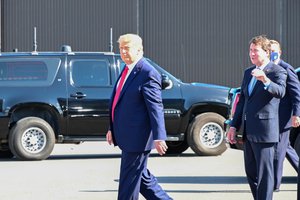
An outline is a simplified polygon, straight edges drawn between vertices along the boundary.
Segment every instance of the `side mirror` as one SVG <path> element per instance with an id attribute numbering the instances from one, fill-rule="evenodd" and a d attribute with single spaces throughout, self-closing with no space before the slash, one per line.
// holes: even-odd
<path id="1" fill-rule="evenodd" d="M 166 74 L 162 74 L 162 89 L 170 89 L 172 86 L 172 82 Z"/>

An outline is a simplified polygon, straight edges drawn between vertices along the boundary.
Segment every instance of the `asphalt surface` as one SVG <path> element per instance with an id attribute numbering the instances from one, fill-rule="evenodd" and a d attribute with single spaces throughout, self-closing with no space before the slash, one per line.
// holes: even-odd
<path id="1" fill-rule="evenodd" d="M 106 144 L 106 142 L 94 142 L 92 143 L 84 143 L 80 145 L 56 145 L 54 151 L 48 159 L 43 161 L 18 161 L 14 159 L 4 159 L 0 160 L 0 200 L 113 200 L 117 199 L 118 180 L 120 159 L 120 150 Z M 157 177 L 161 185 L 168 193 L 172 197 L 177 200 L 251 200 L 252 198 L 248 184 L 245 176 L 243 164 L 243 156 L 242 152 L 238 150 L 228 149 L 223 155 L 214 157 L 201 157 L 197 156 L 189 149 L 179 156 L 159 156 L 154 150 L 149 160 L 148 167 L 153 174 Z M 281 191 L 274 193 L 274 200 L 295 200 L 297 193 L 297 184 L 296 173 L 287 161 L 285 161 L 283 182 L 281 187 Z M 144 199 L 141 195 L 141 200 Z"/>

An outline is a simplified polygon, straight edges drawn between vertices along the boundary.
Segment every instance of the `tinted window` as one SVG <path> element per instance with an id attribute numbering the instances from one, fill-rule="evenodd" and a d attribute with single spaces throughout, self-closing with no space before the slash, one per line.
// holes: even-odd
<path id="1" fill-rule="evenodd" d="M 109 63 L 107 61 L 103 60 L 88 60 L 84 59 L 86 60 L 75 60 L 71 61 L 71 82 L 74 86 L 79 87 L 97 87 L 106 86 L 110 85 Z"/>
<path id="2" fill-rule="evenodd" d="M 0 84 L 6 86 L 43 86 L 52 84 L 58 69 L 60 63 L 60 59 L 56 58 L 55 59 L 43 58 L 35 58 L 25 59 L 19 58 L 7 59 L 5 58 L 0 60 Z"/>

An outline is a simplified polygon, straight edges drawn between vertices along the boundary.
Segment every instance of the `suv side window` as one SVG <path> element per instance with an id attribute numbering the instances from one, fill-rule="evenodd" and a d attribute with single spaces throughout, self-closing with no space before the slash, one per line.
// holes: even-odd
<path id="1" fill-rule="evenodd" d="M 32 58 L 28 59 L 24 58 L 15 58 L 11 59 L 0 59 L 0 84 L 4 86 L 38 86 L 36 85 L 45 86 L 52 84 L 58 70 L 60 63 L 60 59 L 56 58 L 52 59 L 53 58 Z"/>
<path id="2" fill-rule="evenodd" d="M 106 60 L 85 60 L 75 59 L 71 61 L 71 84 L 72 84 L 77 87 L 99 87 L 108 86 L 110 85 L 110 81 L 109 64 Z"/>

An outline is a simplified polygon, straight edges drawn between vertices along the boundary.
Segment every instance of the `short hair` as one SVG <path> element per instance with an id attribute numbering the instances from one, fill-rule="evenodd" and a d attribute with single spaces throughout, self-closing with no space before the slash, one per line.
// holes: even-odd
<path id="1" fill-rule="evenodd" d="M 118 43 L 124 42 L 126 43 L 130 43 L 137 47 L 141 48 L 142 50 L 143 48 L 143 43 L 142 39 L 139 35 L 135 34 L 123 34 L 125 35 L 121 35 L 118 40 Z"/>
<path id="2" fill-rule="evenodd" d="M 270 56 L 271 49 L 271 45 L 270 40 L 265 36 L 267 35 L 258 35 L 260 36 L 256 36 L 251 39 L 249 43 L 250 44 L 260 45 L 264 51 L 266 51 Z"/>
<path id="3" fill-rule="evenodd" d="M 271 45 L 273 45 L 273 44 L 278 46 L 280 51 L 281 51 L 281 46 L 279 42 L 275 40 L 270 40 Z"/>

